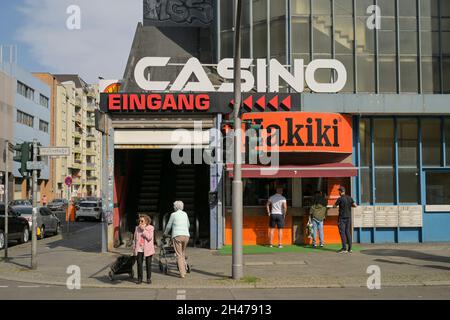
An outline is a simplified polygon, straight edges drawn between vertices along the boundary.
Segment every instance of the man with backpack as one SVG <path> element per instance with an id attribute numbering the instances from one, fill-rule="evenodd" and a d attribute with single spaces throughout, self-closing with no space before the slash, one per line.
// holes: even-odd
<path id="1" fill-rule="evenodd" d="M 321 191 L 316 191 L 313 199 L 313 203 L 310 209 L 310 217 L 313 229 L 312 232 L 312 236 L 313 241 L 312 245 L 315 249 L 316 245 L 316 241 L 317 231 L 319 234 L 319 243 L 320 247 L 324 247 L 323 237 L 324 239 L 323 228 L 323 222 L 326 217 L 327 213 L 327 204 L 326 200 Z"/>

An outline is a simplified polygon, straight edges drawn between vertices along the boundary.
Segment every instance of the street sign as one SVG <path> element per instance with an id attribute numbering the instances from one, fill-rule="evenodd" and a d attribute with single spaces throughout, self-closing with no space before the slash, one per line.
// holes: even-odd
<path id="1" fill-rule="evenodd" d="M 67 147 L 40 147 L 39 150 L 39 155 L 42 156 L 69 156 L 70 154 L 70 149 Z"/>
<path id="2" fill-rule="evenodd" d="M 27 170 L 43 170 L 45 165 L 44 162 L 40 161 L 34 161 L 36 162 L 30 161 L 28 161 L 27 164 Z"/>
<path id="3" fill-rule="evenodd" d="M 72 177 L 68 176 L 65 178 L 65 185 L 69 187 L 72 185 Z"/>

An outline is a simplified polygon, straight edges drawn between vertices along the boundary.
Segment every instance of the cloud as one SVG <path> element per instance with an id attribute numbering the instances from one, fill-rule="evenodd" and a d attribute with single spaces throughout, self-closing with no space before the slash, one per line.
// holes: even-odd
<path id="1" fill-rule="evenodd" d="M 137 23 L 142 21 L 142 0 L 44 0 L 40 1 L 26 0 L 17 8 L 23 17 L 23 22 L 16 32 L 16 40 L 25 44 L 31 48 L 31 53 L 40 64 L 49 68 L 48 72 L 59 73 L 70 73 L 79 74 L 85 81 L 93 83 L 97 82 L 99 76 L 106 78 L 117 79 L 122 78 L 127 61 Z M 81 8 L 81 30 L 69 30 L 66 23 L 72 14 L 67 14 L 67 8 L 73 4 Z"/>

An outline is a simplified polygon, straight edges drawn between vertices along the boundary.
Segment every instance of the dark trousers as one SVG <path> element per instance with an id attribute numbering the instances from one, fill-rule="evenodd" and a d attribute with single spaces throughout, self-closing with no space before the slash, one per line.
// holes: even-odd
<path id="1" fill-rule="evenodd" d="M 351 250 L 352 246 L 352 237 L 351 222 L 351 218 L 339 218 L 338 223 L 339 230 L 342 243 L 342 248 L 344 249 Z M 348 243 L 348 247 L 347 249 L 347 245 Z"/>
<path id="2" fill-rule="evenodd" d="M 138 280 L 141 281 L 142 281 L 143 277 L 143 267 L 144 253 L 142 252 L 138 252 L 137 257 L 137 262 Z M 151 278 L 151 272 L 152 256 L 147 256 L 149 257 L 145 257 L 146 265 L 147 280 L 150 280 Z"/>

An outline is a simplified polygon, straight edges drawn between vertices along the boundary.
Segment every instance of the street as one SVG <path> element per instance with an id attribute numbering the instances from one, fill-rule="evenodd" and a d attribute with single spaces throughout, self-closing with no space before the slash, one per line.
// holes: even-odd
<path id="1" fill-rule="evenodd" d="M 98 288 L 82 288 L 78 290 L 70 290 L 65 287 L 0 280 L 0 300 L 28 299 L 33 300 L 108 300 L 124 299 L 137 300 L 321 300 L 334 299 L 355 300 L 388 299 L 404 300 L 409 299 L 425 300 L 429 299 L 438 300 L 445 300 L 449 299 L 450 286 L 438 286 L 426 287 L 422 286 L 402 287 L 388 287 L 377 290 L 369 290 L 365 288 L 296 288 L 262 289 L 224 289 L 220 290 L 214 289 L 154 289 L 150 287 L 144 289 Z"/>

